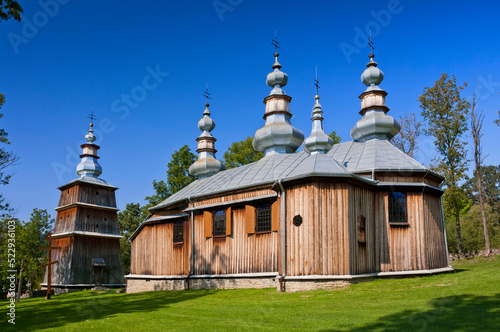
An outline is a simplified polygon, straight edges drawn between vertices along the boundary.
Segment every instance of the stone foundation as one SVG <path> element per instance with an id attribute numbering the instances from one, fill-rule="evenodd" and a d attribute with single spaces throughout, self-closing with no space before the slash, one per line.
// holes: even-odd
<path id="1" fill-rule="evenodd" d="M 307 291 L 316 290 L 328 290 L 333 289 L 344 288 L 350 285 L 353 281 L 339 280 L 286 280 L 284 283 L 284 291 L 289 292 Z M 278 282 L 277 291 L 281 290 Z"/>
<path id="2" fill-rule="evenodd" d="M 187 289 L 186 279 L 169 279 L 165 280 L 145 279 L 126 279 L 126 293 L 132 293 L 152 291 L 179 290 L 183 290 Z"/>

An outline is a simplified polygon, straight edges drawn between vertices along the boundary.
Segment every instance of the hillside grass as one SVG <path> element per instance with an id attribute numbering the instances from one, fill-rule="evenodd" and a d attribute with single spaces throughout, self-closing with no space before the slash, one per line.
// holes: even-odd
<path id="1" fill-rule="evenodd" d="M 453 262 L 457 273 L 404 279 L 384 279 L 361 283 L 337 290 L 290 293 L 279 293 L 275 289 L 253 290 L 203 290 L 150 292 L 131 294 L 118 294 L 114 291 L 101 292 L 85 291 L 55 296 L 49 301 L 39 298 L 21 300 L 16 309 L 16 326 L 8 324 L 6 312 L 7 300 L 0 301 L 0 331 L 23 330 L 78 331 L 82 330 L 109 331 L 171 331 L 226 331 L 237 330 L 260 331 L 268 330 L 281 331 L 309 330 L 314 331 L 500 331 L 500 256 Z"/>

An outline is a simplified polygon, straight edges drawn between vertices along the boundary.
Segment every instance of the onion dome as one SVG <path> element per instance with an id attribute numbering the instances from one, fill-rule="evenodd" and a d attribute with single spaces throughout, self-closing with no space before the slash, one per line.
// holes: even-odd
<path id="1" fill-rule="evenodd" d="M 267 155 L 277 153 L 294 153 L 302 143 L 304 139 L 304 134 L 299 130 L 291 125 L 290 120 L 292 116 L 290 112 L 290 102 L 292 98 L 286 94 L 282 87 L 286 85 L 289 77 L 284 73 L 280 71 L 281 67 L 278 61 L 279 54 L 275 52 L 275 62 L 273 66 L 274 71 L 267 76 L 267 84 L 273 88 L 269 96 L 264 99 L 266 107 L 264 116 L 265 122 L 265 126 L 257 130 L 254 137 L 253 144 L 254 149 Z"/>
<path id="2" fill-rule="evenodd" d="M 361 77 L 361 81 L 367 86 L 375 85 L 379 85 L 382 81 L 384 77 L 384 75 L 382 71 L 377 67 L 378 63 L 373 60 L 374 59 L 374 55 L 372 52 L 369 57 L 370 57 L 370 61 L 367 65 L 367 69 L 362 73 Z"/>
<path id="3" fill-rule="evenodd" d="M 93 132 L 93 123 L 90 123 L 89 133 L 85 136 L 85 140 L 89 143 L 82 144 L 81 147 L 83 150 L 82 155 L 80 155 L 81 161 L 77 166 L 76 173 L 82 177 L 92 177 L 97 178 L 102 172 L 102 168 L 97 161 L 99 158 L 97 155 L 97 150 L 101 148 L 92 142 L 96 141 L 96 137 Z"/>
<path id="4" fill-rule="evenodd" d="M 389 140 L 400 132 L 400 124 L 392 117 L 386 114 L 390 110 L 386 105 L 385 98 L 388 94 L 377 85 L 382 82 L 384 75 L 382 71 L 377 67 L 377 63 L 373 60 L 374 56 L 373 53 L 369 55 L 370 61 L 367 65 L 367 68 L 361 76 L 361 81 L 368 87 L 359 97 L 361 101 L 361 111 L 359 112 L 363 117 L 355 125 L 351 130 L 351 137 L 356 141 L 362 142 L 372 139 L 380 139 Z"/>
<path id="5" fill-rule="evenodd" d="M 204 178 L 215 174 L 221 170 L 225 170 L 225 166 L 215 158 L 215 154 L 217 151 L 215 148 L 215 143 L 216 139 L 210 133 L 215 127 L 215 122 L 210 117 L 209 105 L 207 102 L 205 111 L 203 113 L 203 118 L 198 123 L 198 127 L 203 133 L 197 138 L 198 146 L 197 152 L 198 154 L 198 160 L 190 166 L 189 171 L 190 174 L 198 178 Z"/>
<path id="6" fill-rule="evenodd" d="M 332 138 L 327 135 L 324 131 L 322 122 L 324 118 L 323 117 L 322 107 L 319 102 L 320 98 L 318 94 L 315 97 L 315 104 L 312 113 L 312 129 L 310 134 L 305 140 L 303 146 L 303 150 L 311 154 L 326 153 L 333 147 L 333 142 Z"/>
<path id="7" fill-rule="evenodd" d="M 277 94 L 281 94 L 285 95 L 286 94 L 282 87 L 286 86 L 288 79 L 288 75 L 280 70 L 282 67 L 278 61 L 279 53 L 275 52 L 274 56 L 276 61 L 272 67 L 274 71 L 268 74 L 266 82 L 268 86 L 273 88 L 269 95 Z"/>

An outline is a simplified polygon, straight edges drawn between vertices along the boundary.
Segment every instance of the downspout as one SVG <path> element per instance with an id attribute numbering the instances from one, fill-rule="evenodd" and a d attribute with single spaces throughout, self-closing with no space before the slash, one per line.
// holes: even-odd
<path id="1" fill-rule="evenodd" d="M 375 168 L 372 169 L 372 174 L 371 178 L 374 182 L 375 178 Z"/>
<path id="2" fill-rule="evenodd" d="M 190 270 L 186 279 L 187 284 L 187 288 L 189 291 L 190 287 L 189 280 L 189 276 L 193 274 L 194 270 L 194 243 L 194 211 L 192 210 L 190 211 L 191 217 L 190 215 L 191 239 L 191 264 Z M 193 208 L 193 204 L 190 196 L 189 195 L 188 199 L 191 208 Z"/>
<path id="3" fill-rule="evenodd" d="M 282 235 L 282 260 L 283 258 L 282 264 L 283 268 L 282 272 L 282 276 L 280 278 L 280 291 L 283 292 L 284 290 L 284 285 L 283 285 L 286 274 L 287 269 L 286 262 L 286 207 L 286 193 L 284 188 L 282 184 L 282 180 L 278 178 L 278 184 L 280 188 L 282 195 Z"/>

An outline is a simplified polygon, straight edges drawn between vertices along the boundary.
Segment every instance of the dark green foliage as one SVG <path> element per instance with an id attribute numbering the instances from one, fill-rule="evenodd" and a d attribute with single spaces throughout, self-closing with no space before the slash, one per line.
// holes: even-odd
<path id="1" fill-rule="evenodd" d="M 259 160 L 263 157 L 263 153 L 259 152 L 254 149 L 252 143 L 254 138 L 249 136 L 245 140 L 237 142 L 232 143 L 228 149 L 223 156 L 225 165 L 227 169 L 230 169 L 245 165 Z"/>
<path id="2" fill-rule="evenodd" d="M 40 210 L 35 208 L 29 221 L 24 223 L 16 220 L 15 244 L 16 262 L 16 270 L 20 272 L 21 262 L 24 259 L 23 287 L 29 279 L 32 284 L 32 289 L 37 288 L 44 278 L 45 269 L 39 267 L 46 262 L 47 251 L 38 250 L 40 246 L 47 246 L 48 242 L 44 240 L 53 226 L 54 221 L 46 210 Z M 6 271 L 12 269 L 7 266 L 8 251 L 6 238 L 2 238 L 0 259 L 2 268 L 1 277 L 2 286 L 7 284 L 6 276 L 7 277 Z M 9 219 L 6 218 L 1 221 L 2 234 L 6 234 L 5 230 Z"/>
<path id="3" fill-rule="evenodd" d="M 481 166 L 482 173 L 483 189 L 483 195 L 485 202 L 490 205 L 494 212 L 500 213 L 500 165 L 496 166 L 491 165 L 487 166 Z M 474 203 L 478 203 L 478 199 L 477 178 L 475 173 L 474 177 L 470 179 L 466 182 L 464 186 L 466 190 L 468 195 L 474 202 Z"/>
<path id="4" fill-rule="evenodd" d="M 337 134 L 335 130 L 333 130 L 329 136 L 333 140 L 333 144 L 337 144 L 341 142 L 342 138 L 338 135 Z"/>
<path id="5" fill-rule="evenodd" d="M 167 165 L 168 168 L 167 173 L 167 184 L 170 194 L 174 194 L 195 180 L 197 179 L 189 174 L 189 167 L 196 161 L 196 157 L 190 150 L 187 144 L 182 147 L 173 153 L 171 161 Z"/>
<path id="6" fill-rule="evenodd" d="M 442 74 L 441 78 L 437 80 L 432 88 L 425 87 L 423 94 L 419 98 L 421 113 L 427 123 L 427 127 L 423 129 L 423 133 L 434 137 L 434 143 L 439 155 L 434 161 L 435 165 L 434 169 L 445 177 L 445 193 L 443 198 L 445 202 L 444 206 L 450 209 L 449 214 L 456 225 L 457 231 L 457 242 L 460 253 L 462 251 L 460 224 L 460 207 L 459 203 L 464 197 L 464 192 L 459 187 L 459 183 L 464 180 L 468 162 L 466 147 L 467 143 L 464 138 L 467 128 L 467 120 L 470 104 L 467 99 L 461 97 L 460 92 L 468 85 L 457 86 L 455 76 L 449 78 L 447 74 Z"/>
<path id="7" fill-rule="evenodd" d="M 500 125 L 500 111 L 498 111 L 499 117 L 499 119 L 495 120 L 494 119 L 494 123 L 496 123 L 499 127 Z"/>
<path id="8" fill-rule="evenodd" d="M 18 1 L 8 0 L 0 0 L 0 21 L 6 21 L 12 18 L 16 20 L 17 21 L 21 21 L 21 13 L 23 13 L 23 8 L 19 5 Z"/>
<path id="9" fill-rule="evenodd" d="M 128 239 L 131 238 L 130 237 L 139 226 L 143 220 L 147 217 L 148 212 L 146 207 L 141 207 L 139 203 L 129 203 L 124 210 L 118 213 L 118 221 L 120 233 L 123 237 L 120 241 L 121 255 L 123 270 L 124 274 L 130 274 L 131 254 L 131 245 Z"/>
<path id="10" fill-rule="evenodd" d="M 461 215 L 461 226 L 464 252 L 470 252 L 478 250 L 483 250 L 485 247 L 485 240 L 482 222 L 481 210 L 477 203 L 469 208 L 467 213 Z M 488 233 L 491 244 L 491 248 L 500 248 L 500 226 L 499 222 L 500 218 L 499 214 L 493 211 L 491 207 L 487 204 L 485 204 L 485 211 L 488 222 Z M 456 231 L 455 227 L 447 227 L 447 232 L 451 233 L 450 237 L 454 239 L 451 244 L 450 252 L 457 253 L 456 238 Z"/>
<path id="11" fill-rule="evenodd" d="M 5 185 L 9 183 L 11 176 L 10 174 L 6 174 L 5 171 L 6 168 L 13 165 L 17 162 L 18 158 L 11 152 L 7 151 L 4 147 L 0 147 L 0 185 Z M 13 213 L 13 209 L 11 208 L 9 204 L 3 196 L 3 194 L 0 194 L 0 217 L 5 217 Z M 4 129 L 0 129 L 0 144 L 10 144 L 7 133 Z M 0 110 L 5 100 L 4 95 L 0 93 Z M 0 119 L 4 115 L 0 113 Z"/>
<path id="12" fill-rule="evenodd" d="M 146 196 L 145 199 L 148 203 L 148 207 L 151 207 L 157 205 L 167 198 L 171 195 L 170 190 L 167 184 L 163 180 L 159 181 L 153 180 L 153 188 L 155 192 L 156 193 L 151 196 Z"/>

